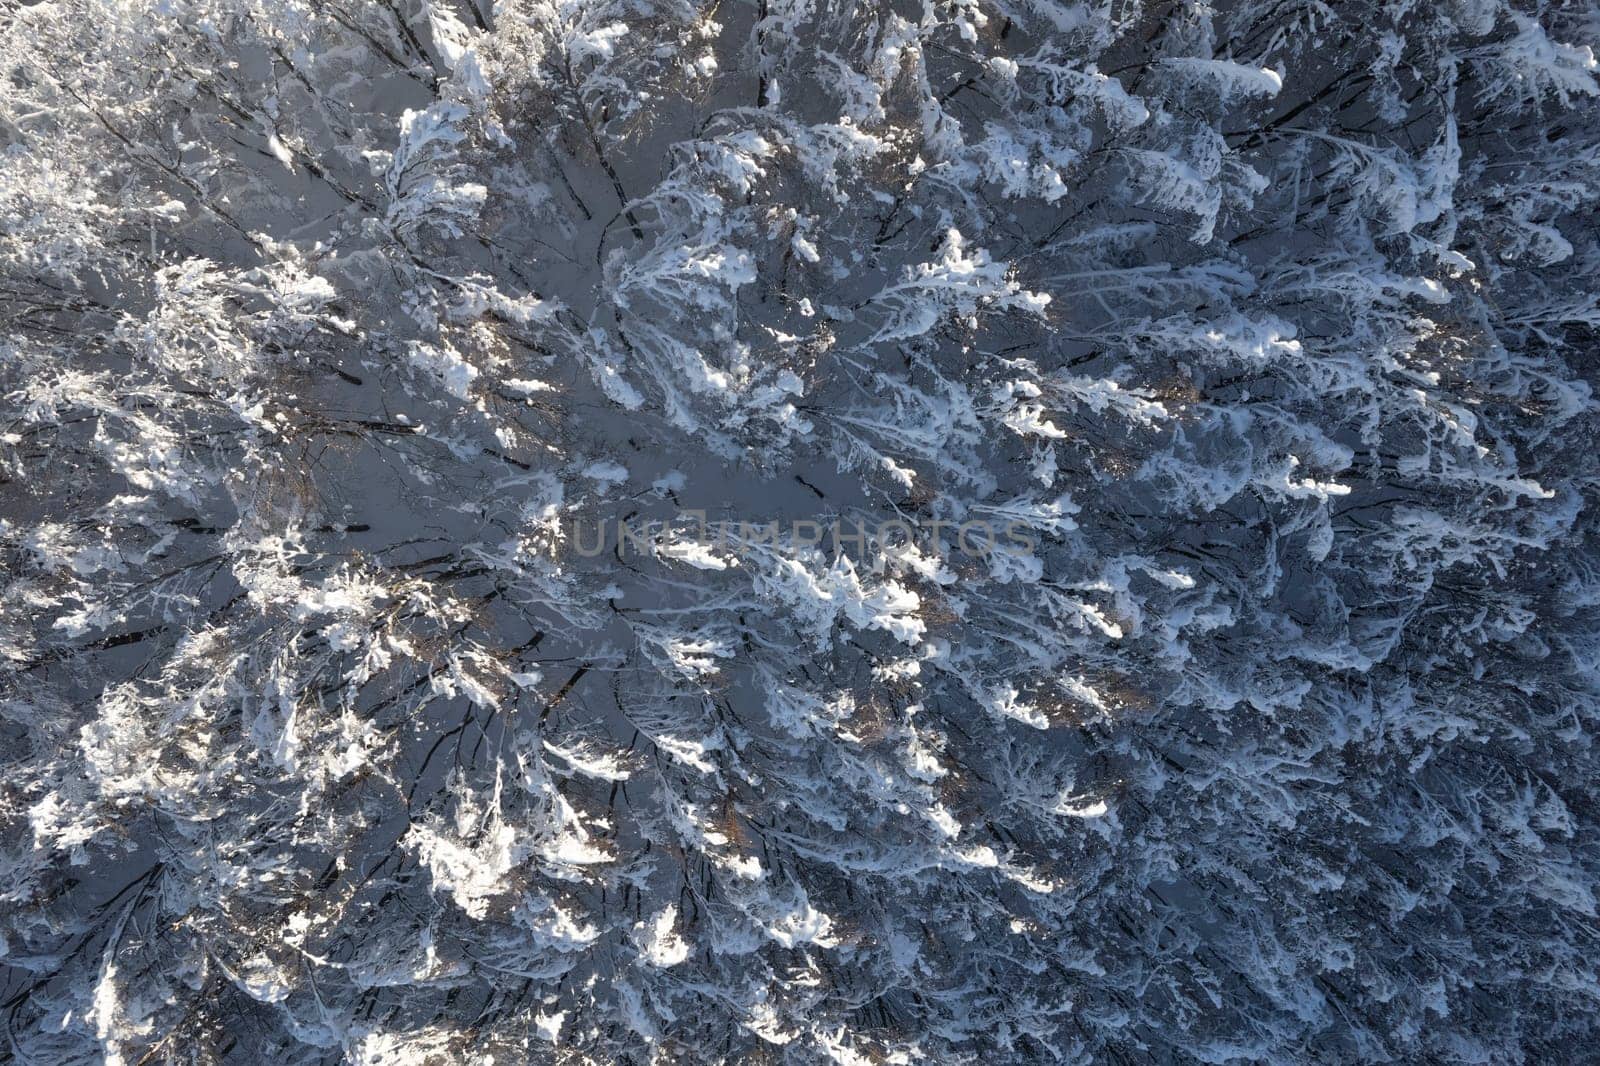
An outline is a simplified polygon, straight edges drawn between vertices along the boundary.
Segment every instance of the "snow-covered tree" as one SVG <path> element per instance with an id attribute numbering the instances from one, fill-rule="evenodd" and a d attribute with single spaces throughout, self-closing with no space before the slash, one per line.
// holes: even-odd
<path id="1" fill-rule="evenodd" d="M 1599 1036 L 1600 468 L 1598 464 L 1600 112 L 1592 4 L 1563 1 L 846 0 L 43 0 L 0 7 L 0 951 L 4 1055 L 25 1063 L 1108 1062 L 1569 1062 Z"/>

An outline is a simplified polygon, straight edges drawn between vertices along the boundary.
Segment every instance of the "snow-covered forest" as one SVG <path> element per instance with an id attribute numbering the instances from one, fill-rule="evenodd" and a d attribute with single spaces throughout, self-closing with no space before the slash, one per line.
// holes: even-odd
<path id="1" fill-rule="evenodd" d="M 1600 1037 L 1600 549 L 1600 231 L 1600 6 L 1577 0 L 2 0 L 0 32 L 0 1061 L 52 1066 L 616 1063 L 1551 1063 L 1587 1061 Z"/>

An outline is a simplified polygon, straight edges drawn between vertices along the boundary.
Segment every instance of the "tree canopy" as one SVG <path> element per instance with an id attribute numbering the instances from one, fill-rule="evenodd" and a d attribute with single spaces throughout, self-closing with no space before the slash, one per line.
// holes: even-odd
<path id="1" fill-rule="evenodd" d="M 1594 5 L 1578 0 L 355 0 L 9 0 L 0 23 L 0 1044 L 17 1063 L 801 1063 L 1564 1062 L 1599 1034 L 1600 554 L 1596 550 L 1600 148 Z"/>

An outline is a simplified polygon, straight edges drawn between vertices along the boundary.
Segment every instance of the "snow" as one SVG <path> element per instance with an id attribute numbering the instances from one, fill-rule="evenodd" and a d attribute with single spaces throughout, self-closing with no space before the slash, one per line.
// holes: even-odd
<path id="1" fill-rule="evenodd" d="M 633 928 L 633 936 L 643 962 L 657 968 L 669 968 L 684 962 L 690 955 L 690 945 L 675 932 L 678 917 L 676 907 L 669 906 L 664 908 L 648 921 L 636 923 Z"/>
<path id="2" fill-rule="evenodd" d="M 1599 77 L 1589 6 L 1488 1 L 1337 5 L 966 0 L 914 5 L 615 1 L 356 5 L 64 0 L 11 6 L 0 28 L 0 555 L 0 960 L 7 972 L 6 1054 L 23 1063 L 160 1063 L 188 1058 L 413 1066 L 460 1062 L 1281 1062 L 1539 1062 L 1595 1043 L 1600 566 L 1594 469 Z"/>

